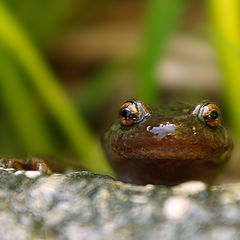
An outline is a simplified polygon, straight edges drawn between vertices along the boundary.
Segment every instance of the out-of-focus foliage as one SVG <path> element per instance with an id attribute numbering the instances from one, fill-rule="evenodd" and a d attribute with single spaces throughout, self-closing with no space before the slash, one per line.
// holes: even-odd
<path id="1" fill-rule="evenodd" d="M 117 63 L 112 63 L 104 67 L 90 78 L 89 78 L 87 82 L 84 86 L 80 87 L 79 94 L 77 98 L 77 102 L 81 110 L 86 116 L 91 117 L 97 110 L 102 108 L 104 104 L 113 94 L 115 92 L 120 88 L 120 85 L 125 83 L 118 81 L 114 81 L 114 77 L 120 70 L 121 72 L 123 68 L 127 69 L 126 68 L 125 64 L 116 62 Z"/>
<path id="2" fill-rule="evenodd" d="M 166 46 L 167 41 L 179 23 L 182 15 L 185 8 L 186 1 L 172 0 L 151 0 L 147 5 L 145 26 L 145 30 L 143 38 L 143 45 L 142 54 L 140 58 L 140 70 L 138 86 L 138 96 L 146 101 L 150 103 L 157 102 L 157 97 L 159 94 L 159 89 L 156 88 L 156 67 L 158 66 L 160 58 L 163 56 L 164 50 L 164 46 Z"/>
<path id="3" fill-rule="evenodd" d="M 1 99 L 6 112 L 8 112 L 14 126 L 18 135 L 21 139 L 23 149 L 33 152 L 39 152 L 51 154 L 56 154 L 56 149 L 53 144 L 51 136 L 49 130 L 47 128 L 42 115 L 34 97 L 32 92 L 28 91 L 27 87 L 22 83 L 23 79 L 16 66 L 3 48 L 1 48 L 0 63 L 1 67 L 0 76 L 1 82 L 0 80 Z M 16 139 L 15 137 L 13 143 Z"/>
<path id="4" fill-rule="evenodd" d="M 81 159 L 81 164 L 92 169 L 94 171 L 99 172 L 111 173 L 110 168 L 103 162 L 105 162 L 102 151 L 97 141 L 92 135 L 86 123 L 79 113 L 77 114 L 76 110 L 55 77 L 44 62 L 41 56 L 30 41 L 24 31 L 14 18 L 8 11 L 7 7 L 2 2 L 0 5 L 0 45 L 8 51 L 9 51 L 15 60 L 19 62 L 24 72 L 28 75 L 28 79 L 40 96 L 46 107 L 53 116 L 55 120 L 62 128 L 69 140 L 69 143 Z M 41 145 L 46 144 L 50 149 L 50 145 L 42 139 L 38 139 L 38 125 L 33 128 L 34 133 L 30 131 L 27 142 L 31 137 L 35 143 L 34 148 L 29 148 L 29 152 L 42 151 Z M 25 103 L 23 98 L 21 100 L 24 106 L 29 108 L 22 109 L 22 115 L 34 120 L 36 114 L 34 113 L 31 105 L 27 104 L 29 99 L 27 97 Z M 2 69 L 4 78 L 0 81 L 18 81 L 18 78 L 15 79 L 10 70 L 9 74 Z M 17 104 L 10 104 L 15 99 L 11 99 L 12 92 L 10 91 L 5 93 L 5 98 L 9 103 L 7 107 L 10 108 L 16 108 Z M 14 84 L 15 90 L 18 93 L 23 90 L 24 81 L 19 85 Z M 25 125 L 20 126 L 24 135 L 21 137 L 26 140 L 24 128 L 28 129 L 28 125 L 26 120 Z M 17 117 L 16 110 L 14 109 L 8 111 L 12 113 L 12 116 Z M 46 153 L 52 154 L 53 151 L 46 148 L 43 153 L 48 154 Z M 25 116 L 25 112 L 32 115 L 30 116 Z M 13 119 L 17 126 L 18 125 L 17 120 Z M 8 87 L 5 83 L 4 85 L 5 89 Z"/>
<path id="5" fill-rule="evenodd" d="M 40 44 L 45 42 L 51 40 L 51 38 L 56 37 L 56 35 L 70 24 L 72 10 L 75 1 L 71 0 L 53 0 L 49 1 L 45 0 L 41 1 L 28 0 L 24 1 L 10 0 L 5 0 L 5 3 L 14 14 L 20 23 L 23 24 L 27 31 L 30 33 L 32 38 Z M 79 1 L 80 3 L 85 4 L 85 1 Z"/>
<path id="6" fill-rule="evenodd" d="M 210 0 L 208 2 L 209 16 L 211 20 L 212 25 L 211 29 L 211 35 L 215 44 L 221 65 L 224 75 L 223 90 L 223 94 L 230 116 L 232 124 L 237 132 L 237 133 L 240 138 L 240 110 L 239 106 L 240 100 L 240 57 L 240 2 L 237 0 L 231 0 L 227 1 L 221 0 Z"/>

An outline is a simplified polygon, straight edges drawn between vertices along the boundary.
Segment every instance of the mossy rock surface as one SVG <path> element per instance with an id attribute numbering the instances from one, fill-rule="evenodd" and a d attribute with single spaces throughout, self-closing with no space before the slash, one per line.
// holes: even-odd
<path id="1" fill-rule="evenodd" d="M 240 184 L 207 187 L 201 182 L 189 182 L 170 188 L 150 185 L 142 186 L 127 185 L 106 176 L 97 175 L 87 172 L 76 172 L 64 175 L 58 174 L 42 175 L 38 172 L 26 171 L 19 171 L 1 168 L 0 173 L 0 239 L 64 239 L 119 240 L 134 239 L 138 240 L 147 239 L 172 239 L 183 240 L 192 239 L 196 240 L 211 239 L 240 239 Z"/>

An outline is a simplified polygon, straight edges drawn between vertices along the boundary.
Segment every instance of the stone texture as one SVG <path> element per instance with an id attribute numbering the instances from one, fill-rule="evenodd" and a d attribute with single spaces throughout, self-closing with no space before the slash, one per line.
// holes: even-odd
<path id="1" fill-rule="evenodd" d="M 171 239 L 184 240 L 190 239 L 199 240 L 211 239 L 228 240 L 240 239 L 240 184 L 207 187 L 202 182 L 188 182 L 171 188 L 150 185 L 142 186 L 127 185 L 106 176 L 97 175 L 87 172 L 77 172 L 64 175 L 59 174 L 45 175 L 30 171 L 26 172 L 9 169 L 0 169 L 0 239 L 78 239 L 82 240 L 89 239 L 94 240 L 159 239 L 167 240 Z"/>

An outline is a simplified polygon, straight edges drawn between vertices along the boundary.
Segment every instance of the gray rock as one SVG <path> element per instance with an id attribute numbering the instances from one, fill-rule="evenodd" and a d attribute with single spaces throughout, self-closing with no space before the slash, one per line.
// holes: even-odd
<path id="1" fill-rule="evenodd" d="M 13 169 L 6 169 L 0 168 L 0 239 L 78 239 L 82 240 L 89 239 L 93 240 L 160 239 L 167 240 L 171 239 L 184 240 L 191 239 L 198 240 L 213 239 L 226 240 L 240 239 L 240 184 L 207 187 L 203 182 L 188 182 L 171 188 L 150 185 L 142 186 L 127 185 L 106 176 L 97 175 L 87 172 L 77 172 L 64 175 L 58 174 L 42 175 L 38 172 L 26 171 L 17 171 Z"/>

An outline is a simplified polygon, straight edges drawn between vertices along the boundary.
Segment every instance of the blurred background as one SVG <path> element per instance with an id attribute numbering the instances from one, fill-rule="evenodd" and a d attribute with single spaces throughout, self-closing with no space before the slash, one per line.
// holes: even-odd
<path id="1" fill-rule="evenodd" d="M 150 0 L 146 1 L 132 0 L 51 0 L 33 1 L 2 0 L 0 4 L 0 151 L 1 157 L 29 157 L 35 153 L 56 158 L 63 164 L 74 168 L 87 169 L 99 173 L 113 174 L 106 161 L 99 138 L 117 115 L 120 104 L 128 98 L 137 97 L 149 103 L 167 102 L 176 100 L 194 103 L 206 98 L 218 102 L 223 111 L 223 122 L 233 134 L 235 145 L 233 159 L 221 181 L 235 181 L 239 175 L 238 141 L 240 137 L 240 85 L 239 81 L 240 73 L 240 32 L 239 4 L 237 0 L 209 0 L 205 1 L 191 0 Z"/>

